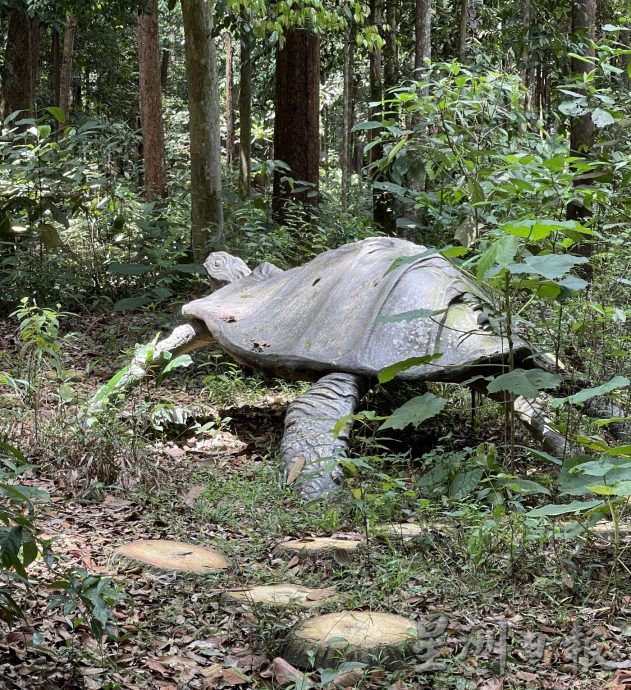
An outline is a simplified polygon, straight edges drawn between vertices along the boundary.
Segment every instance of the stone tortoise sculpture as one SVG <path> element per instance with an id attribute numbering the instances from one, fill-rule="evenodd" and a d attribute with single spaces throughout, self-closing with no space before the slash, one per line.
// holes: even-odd
<path id="1" fill-rule="evenodd" d="M 439 254 L 409 241 L 376 236 L 323 253 L 303 266 L 284 271 L 266 262 L 251 271 L 241 259 L 224 252 L 211 253 L 204 264 L 214 293 L 186 304 L 181 311 L 190 320 L 154 346 L 153 364 L 166 363 L 165 352 L 175 356 L 217 341 L 236 361 L 274 376 L 316 381 L 312 388 L 289 405 L 281 447 L 281 462 L 285 478 L 301 469 L 294 484 L 306 499 L 322 497 L 335 489 L 343 475 L 337 461 L 344 456 L 348 441 L 348 426 L 336 437 L 332 430 L 338 420 L 356 410 L 371 381 L 385 367 L 409 358 L 441 353 L 438 359 L 400 371 L 395 379 L 417 381 L 465 382 L 476 376 L 501 373 L 507 363 L 508 341 L 491 328 L 492 301 L 468 275 Z M 551 427 L 540 402 L 517 399 L 517 415 L 551 452 L 563 455 L 566 440 Z M 533 368 L 533 348 L 524 340 L 513 338 L 514 367 Z M 141 379 L 148 368 L 144 358 L 137 357 L 114 389 L 127 388 Z M 387 319 L 415 310 L 425 310 L 420 318 Z M 97 393 L 92 411 L 103 406 L 105 399 Z M 391 270 L 395 260 L 408 256 L 408 261 Z"/>

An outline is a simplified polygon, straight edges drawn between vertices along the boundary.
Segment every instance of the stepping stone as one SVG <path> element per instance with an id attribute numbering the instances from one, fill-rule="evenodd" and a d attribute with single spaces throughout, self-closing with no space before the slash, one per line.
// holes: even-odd
<path id="1" fill-rule="evenodd" d="M 314 589 L 293 584 L 285 583 L 276 585 L 261 585 L 242 590 L 235 590 L 226 592 L 226 597 L 233 600 L 249 603 L 263 603 L 282 607 L 292 605 L 297 605 L 307 608 L 315 607 L 336 598 L 335 588 L 331 587 L 323 589 Z"/>
<path id="2" fill-rule="evenodd" d="M 393 538 L 398 538 L 402 540 L 410 540 L 418 537 L 427 534 L 427 530 L 417 524 L 411 523 L 385 523 L 375 525 L 374 530 L 375 535 Z"/>
<path id="3" fill-rule="evenodd" d="M 284 551 L 297 552 L 307 552 L 313 554 L 317 554 L 329 552 L 342 551 L 352 552 L 360 545 L 366 543 L 361 539 L 351 540 L 329 537 L 315 537 L 299 540 L 293 540 L 280 543 L 277 548 Z"/>
<path id="4" fill-rule="evenodd" d="M 387 613 L 363 611 L 343 611 L 314 617 L 299 623 L 290 631 L 284 657 L 290 663 L 298 667 L 306 668 L 311 665 L 311 654 L 315 654 L 315 667 L 338 665 L 341 660 L 354 661 L 375 665 L 392 667 L 400 664 L 411 653 L 411 649 L 417 640 L 417 628 L 415 622 L 400 616 Z"/>
<path id="5" fill-rule="evenodd" d="M 149 566 L 162 570 L 195 574 L 205 574 L 228 568 L 230 564 L 224 555 L 216 550 L 182 542 L 166 540 L 139 540 L 119 547 L 115 550 L 114 555 L 130 561 L 138 565 Z"/>

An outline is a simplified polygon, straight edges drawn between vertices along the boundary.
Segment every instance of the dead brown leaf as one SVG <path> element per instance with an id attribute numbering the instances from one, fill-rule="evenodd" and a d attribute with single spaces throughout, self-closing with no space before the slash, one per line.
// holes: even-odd
<path id="1" fill-rule="evenodd" d="M 169 674 L 168 670 L 158 661 L 154 659 L 147 659 L 146 666 L 152 670 L 160 673 L 163 677 L 167 677 Z"/>
<path id="2" fill-rule="evenodd" d="M 278 685 L 282 686 L 303 683 L 305 677 L 303 673 L 281 657 L 277 657 L 273 659 L 272 664 L 274 679 Z"/>
<path id="3" fill-rule="evenodd" d="M 333 680 L 334 685 L 345 688 L 350 687 L 352 688 L 356 686 L 364 676 L 364 669 L 356 668 L 358 669 L 353 669 L 339 673 Z"/>
<path id="4" fill-rule="evenodd" d="M 286 483 L 287 485 L 291 485 L 297 478 L 304 468 L 306 460 L 304 456 L 299 456 L 294 459 L 292 466 L 287 476 Z"/>
<path id="5" fill-rule="evenodd" d="M 195 501 L 203 495 L 205 489 L 205 485 L 195 485 L 189 489 L 184 498 L 185 503 L 190 507 L 194 504 Z"/>
<path id="6" fill-rule="evenodd" d="M 224 683 L 230 686 L 236 686 L 245 684 L 249 682 L 247 675 L 240 670 L 236 668 L 228 668 L 223 670 L 222 677 Z"/>

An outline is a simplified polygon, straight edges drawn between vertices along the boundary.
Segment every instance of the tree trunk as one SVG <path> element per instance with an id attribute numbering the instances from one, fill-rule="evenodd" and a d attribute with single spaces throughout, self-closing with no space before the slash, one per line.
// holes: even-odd
<path id="1" fill-rule="evenodd" d="M 277 51 L 276 70 L 276 88 L 274 138 L 274 158 L 282 161 L 290 168 L 290 172 L 275 171 L 273 189 L 273 211 L 275 219 L 281 224 L 284 220 L 285 204 L 289 198 L 311 204 L 317 203 L 317 194 L 319 190 L 319 171 L 320 141 L 319 124 L 320 42 L 318 37 L 304 29 L 289 29 L 285 35 L 285 45 Z M 296 194 L 291 194 L 291 186 L 286 180 L 287 176 L 310 184 L 310 189 Z"/>
<path id="2" fill-rule="evenodd" d="M 52 67 L 53 104 L 58 107 L 60 106 L 61 78 L 61 40 L 59 31 L 56 29 L 52 29 L 52 57 L 51 61 Z"/>
<path id="3" fill-rule="evenodd" d="M 251 145 L 251 91 L 252 69 L 252 32 L 242 27 L 240 42 L 240 71 L 239 94 L 239 189 L 241 197 L 245 199 L 249 197 L 250 191 Z"/>
<path id="4" fill-rule="evenodd" d="M 234 88 L 233 65 L 233 57 L 232 36 L 227 30 L 223 35 L 224 36 L 225 58 L 225 90 L 226 112 L 226 160 L 228 165 L 233 166 L 235 158 L 235 131 L 234 108 Z"/>
<path id="5" fill-rule="evenodd" d="M 415 47 L 414 64 L 415 72 L 423 67 L 425 59 L 431 59 L 431 0 L 416 0 L 415 15 Z M 418 73 L 416 73 L 414 78 L 418 78 Z"/>
<path id="6" fill-rule="evenodd" d="M 521 58 L 521 77 L 523 82 L 526 87 L 525 104 L 525 109 L 531 111 L 538 108 L 540 91 L 540 81 L 538 78 L 538 71 L 533 63 L 530 44 L 531 40 L 532 13 L 531 0 L 524 0 L 523 6 L 524 42 Z"/>
<path id="7" fill-rule="evenodd" d="M 143 143 L 145 198 L 149 201 L 165 196 L 164 139 L 160 85 L 160 71 L 158 47 L 158 0 L 146 0 L 143 9 L 139 14 L 138 27 L 140 114 L 143 134 Z"/>
<path id="8" fill-rule="evenodd" d="M 215 43 L 212 33 L 213 17 L 209 0 L 182 0 L 182 7 L 185 41 L 186 70 L 189 106 L 189 123 L 191 166 L 191 197 L 192 219 L 191 244 L 194 262 L 203 260 L 208 249 L 209 230 L 212 229 L 213 240 L 219 245 L 223 235 L 223 217 L 221 171 L 221 147 L 220 120 Z"/>
<path id="9" fill-rule="evenodd" d="M 597 4 L 596 0 L 572 0 L 572 31 L 574 43 L 582 44 L 582 50 L 576 51 L 587 56 L 594 56 L 595 52 L 591 42 L 595 37 L 595 28 Z M 583 157 L 589 157 L 593 145 L 594 133 L 594 126 L 590 113 L 577 117 L 572 118 L 570 133 L 570 152 L 572 156 Z M 577 197 L 568 204 L 567 211 L 567 218 L 571 220 L 582 220 L 591 216 L 591 211 L 583 205 L 582 197 L 578 191 L 580 186 L 591 183 L 590 178 L 582 180 L 574 179 L 574 185 L 578 193 Z M 571 58 L 571 69 L 574 81 L 581 82 L 584 74 L 588 73 L 592 68 L 590 64 L 576 58 Z M 593 246 L 589 243 L 583 243 L 577 247 L 577 251 L 581 256 L 591 257 Z M 592 268 L 585 264 L 579 273 L 586 279 L 592 279 Z M 578 87 L 573 88 L 578 91 Z"/>
<path id="10" fill-rule="evenodd" d="M 381 118 L 383 94 L 382 65 L 382 56 L 381 51 L 378 47 L 374 47 L 370 55 L 370 101 L 376 104 L 371 111 L 371 119 L 377 119 Z M 388 198 L 384 191 L 373 188 L 373 220 L 383 228 L 388 229 L 391 225 L 391 219 L 388 209 Z M 381 30 L 383 26 L 383 0 L 371 0 L 370 7 L 371 12 L 370 19 L 370 24 Z M 376 170 L 375 165 L 382 157 L 383 151 L 381 144 L 377 142 L 369 151 L 369 163 L 372 167 L 371 174 L 373 183 L 379 180 L 380 176 Z M 374 142 L 380 134 L 381 130 L 372 128 L 369 132 L 369 142 Z"/>
<path id="11" fill-rule="evenodd" d="M 162 93 L 166 93 L 167 88 L 168 84 L 168 79 L 170 59 L 170 50 L 167 48 L 163 48 L 161 56 L 160 75 L 160 81 Z"/>
<path id="12" fill-rule="evenodd" d="M 343 113 L 341 150 L 340 155 L 342 196 L 342 206 L 346 206 L 348 196 L 351 167 L 352 148 L 351 143 L 351 131 L 353 124 L 353 100 L 352 95 L 353 77 L 354 37 L 347 27 L 344 37 L 343 68 Z"/>
<path id="13" fill-rule="evenodd" d="M 386 4 L 386 19 L 385 34 L 384 57 L 384 89 L 392 88 L 398 83 L 398 65 L 397 44 L 396 40 L 397 36 L 397 24 L 395 0 L 385 0 Z"/>
<path id="14" fill-rule="evenodd" d="M 68 122 L 69 116 L 70 98 L 72 67 L 72 63 L 76 25 L 76 17 L 72 15 L 68 15 L 65 23 L 63 49 L 63 56 L 60 77 L 60 92 L 59 106 L 64 113 L 66 122 Z"/>
<path id="15" fill-rule="evenodd" d="M 459 46 L 458 53 L 460 62 L 465 64 L 466 58 L 467 34 L 468 32 L 468 18 L 469 0 L 460 0 L 459 32 Z"/>
<path id="16" fill-rule="evenodd" d="M 6 49 L 4 59 L 2 98 L 4 117 L 18 110 L 25 111 L 22 116 L 27 117 L 35 113 L 35 96 L 39 56 L 39 18 L 29 18 L 26 13 L 26 5 L 22 11 L 16 9 L 9 14 Z"/>

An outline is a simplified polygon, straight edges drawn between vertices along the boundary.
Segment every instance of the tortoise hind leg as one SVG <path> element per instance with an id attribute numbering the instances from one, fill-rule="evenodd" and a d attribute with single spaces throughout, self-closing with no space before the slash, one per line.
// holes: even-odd
<path id="1" fill-rule="evenodd" d="M 296 472 L 295 485 L 301 495 L 308 500 L 324 497 L 338 488 L 342 474 L 338 461 L 345 456 L 350 425 L 346 425 L 336 437 L 332 430 L 341 417 L 354 413 L 368 386 L 364 378 L 355 375 L 343 373 L 335 373 L 324 376 L 306 393 L 298 398 L 289 405 L 285 422 L 285 430 L 281 445 L 281 463 L 285 481 L 292 479 Z"/>

